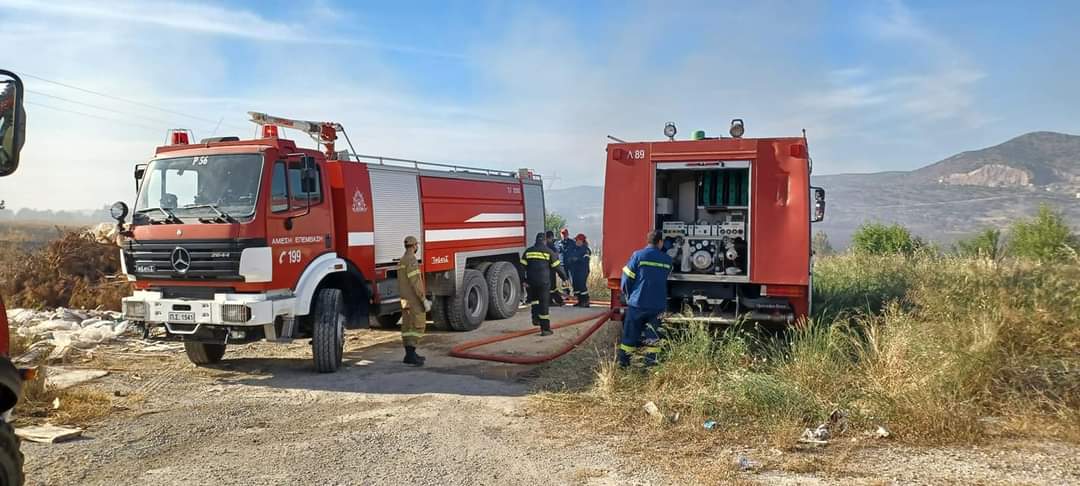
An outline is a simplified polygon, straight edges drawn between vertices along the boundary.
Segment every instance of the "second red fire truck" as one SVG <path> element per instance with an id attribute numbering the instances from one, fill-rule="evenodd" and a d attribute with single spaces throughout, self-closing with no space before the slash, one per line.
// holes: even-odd
<path id="1" fill-rule="evenodd" d="M 136 166 L 137 197 L 122 245 L 122 264 L 136 291 L 123 301 L 124 318 L 144 324 L 147 333 L 182 339 L 189 358 L 198 365 L 220 361 L 228 344 L 264 339 L 277 342 L 310 337 L 317 371 L 335 371 L 341 364 L 344 328 L 365 326 L 370 315 L 383 325 L 394 325 L 400 316 L 396 269 L 406 235 L 420 239 L 419 257 L 433 302 L 432 318 L 437 326 L 463 331 L 477 328 L 484 320 L 513 316 L 522 298 L 516 262 L 532 236 L 543 230 L 544 206 L 542 181 L 529 170 L 509 172 L 335 152 L 335 141 L 343 129 L 339 124 L 285 119 L 251 112 L 252 121 L 261 126 L 261 137 L 249 141 L 227 136 L 194 143 L 185 132 L 175 131 L 148 164 Z M 278 136 L 278 128 L 298 129 L 314 137 L 323 150 L 306 149 Z M 130 212 L 123 202 L 113 206 L 113 216 L 123 222 Z"/>

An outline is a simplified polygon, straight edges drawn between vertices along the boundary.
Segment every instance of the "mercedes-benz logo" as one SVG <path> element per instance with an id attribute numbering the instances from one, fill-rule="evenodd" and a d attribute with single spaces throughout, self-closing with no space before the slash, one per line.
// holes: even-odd
<path id="1" fill-rule="evenodd" d="M 190 268 L 191 264 L 191 256 L 188 250 L 182 247 L 177 247 L 172 251 L 170 259 L 173 269 L 177 272 L 182 274 L 187 272 Z"/>

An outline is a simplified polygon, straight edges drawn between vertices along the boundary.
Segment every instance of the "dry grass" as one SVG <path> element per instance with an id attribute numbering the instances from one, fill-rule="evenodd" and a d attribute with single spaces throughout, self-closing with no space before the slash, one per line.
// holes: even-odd
<path id="1" fill-rule="evenodd" d="M 126 281 L 112 278 L 120 273 L 119 250 L 115 245 L 98 243 L 80 231 L 58 229 L 58 236 L 43 246 L 29 250 L 22 249 L 17 245 L 0 246 L 0 290 L 8 308 L 21 307 L 37 308 L 46 307 L 74 307 L 119 310 L 121 297 L 130 295 L 130 287 Z"/>
<path id="2" fill-rule="evenodd" d="M 779 337 L 739 328 L 718 331 L 695 325 L 668 336 L 662 365 L 649 373 L 618 371 L 608 359 L 596 362 L 592 386 L 582 391 L 543 395 L 536 403 L 548 412 L 571 419 L 586 429 L 619 436 L 622 447 L 674 469 L 698 468 L 724 474 L 735 452 L 717 454 L 736 444 L 761 450 L 791 450 L 802 429 L 823 422 L 836 408 L 847 412 L 850 429 L 837 439 L 844 442 L 885 424 L 898 442 L 920 444 L 971 443 L 997 436 L 1050 437 L 1080 442 L 1080 326 L 1080 261 L 1054 264 L 916 255 L 912 257 L 839 256 L 820 260 L 815 280 L 819 298 L 816 318 L 806 326 Z M 641 409 L 650 400 L 670 417 L 678 413 L 679 421 L 652 421 Z M 807 458 L 782 467 L 798 470 L 825 469 L 830 465 Z M 703 430 L 702 423 L 708 419 L 719 423 L 714 431 Z"/>
<path id="3" fill-rule="evenodd" d="M 81 426 L 94 421 L 108 414 L 112 408 L 111 397 L 103 392 L 89 387 L 74 387 L 61 390 L 49 390 L 45 385 L 46 367 L 40 366 L 35 379 L 23 384 L 23 395 L 15 411 L 16 423 L 20 425 L 31 423 L 47 422 L 57 425 L 66 425 Z M 59 408 L 55 408 L 54 403 L 59 398 Z"/>

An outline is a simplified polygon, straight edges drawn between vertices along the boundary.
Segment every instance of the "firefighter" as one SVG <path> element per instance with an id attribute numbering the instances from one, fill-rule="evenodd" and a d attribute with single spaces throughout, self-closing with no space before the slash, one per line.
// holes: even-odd
<path id="1" fill-rule="evenodd" d="M 579 234 L 574 237 L 573 244 L 565 248 L 563 254 L 567 269 L 572 281 L 573 292 L 577 300 L 576 307 L 588 307 L 590 299 L 587 288 L 587 280 L 589 272 L 589 258 L 591 251 L 588 247 L 586 238 L 584 234 Z"/>
<path id="2" fill-rule="evenodd" d="M 565 305 L 564 296 L 557 290 L 558 286 L 557 278 L 552 277 L 550 285 L 550 305 L 561 306 Z M 558 258 L 562 261 L 561 255 L 562 251 L 558 242 L 555 241 L 553 232 L 549 230 L 544 233 L 545 243 Z"/>
<path id="3" fill-rule="evenodd" d="M 531 306 L 532 324 L 541 328 L 540 336 L 547 336 L 553 334 L 550 325 L 549 305 L 550 301 L 551 283 L 554 279 L 556 273 L 566 281 L 567 277 L 557 256 L 547 244 L 544 233 L 537 233 L 534 246 L 527 249 L 521 259 L 524 270 L 524 280 L 527 286 L 527 297 Z"/>
<path id="4" fill-rule="evenodd" d="M 406 354 L 402 363 L 414 366 L 423 366 L 425 358 L 416 353 L 416 348 L 425 331 L 426 321 L 426 313 L 431 309 L 431 302 L 427 300 L 421 270 L 416 259 L 417 239 L 412 236 L 407 236 L 404 241 L 405 252 L 401 258 L 398 267 L 398 286 L 402 310 L 401 335 Z"/>
<path id="5" fill-rule="evenodd" d="M 662 235 L 657 231 L 650 231 L 647 235 L 647 247 L 635 252 L 623 268 L 623 275 L 621 279 L 621 292 L 627 303 L 627 309 L 623 321 L 623 330 L 618 349 L 618 364 L 624 368 L 630 365 L 632 355 L 643 350 L 646 367 L 656 364 L 656 357 L 660 344 L 660 314 L 667 309 L 667 280 L 672 268 L 672 258 L 661 251 Z"/>

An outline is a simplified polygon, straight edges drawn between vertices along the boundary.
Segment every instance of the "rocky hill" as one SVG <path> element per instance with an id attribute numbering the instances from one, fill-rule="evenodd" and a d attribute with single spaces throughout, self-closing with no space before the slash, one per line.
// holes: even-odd
<path id="1" fill-rule="evenodd" d="M 916 182 L 993 187 L 1026 187 L 1047 188 L 1053 191 L 1080 192 L 1080 136 L 1051 132 L 1031 132 L 1017 137 L 996 146 L 958 154 L 910 173 L 910 179 Z"/>

